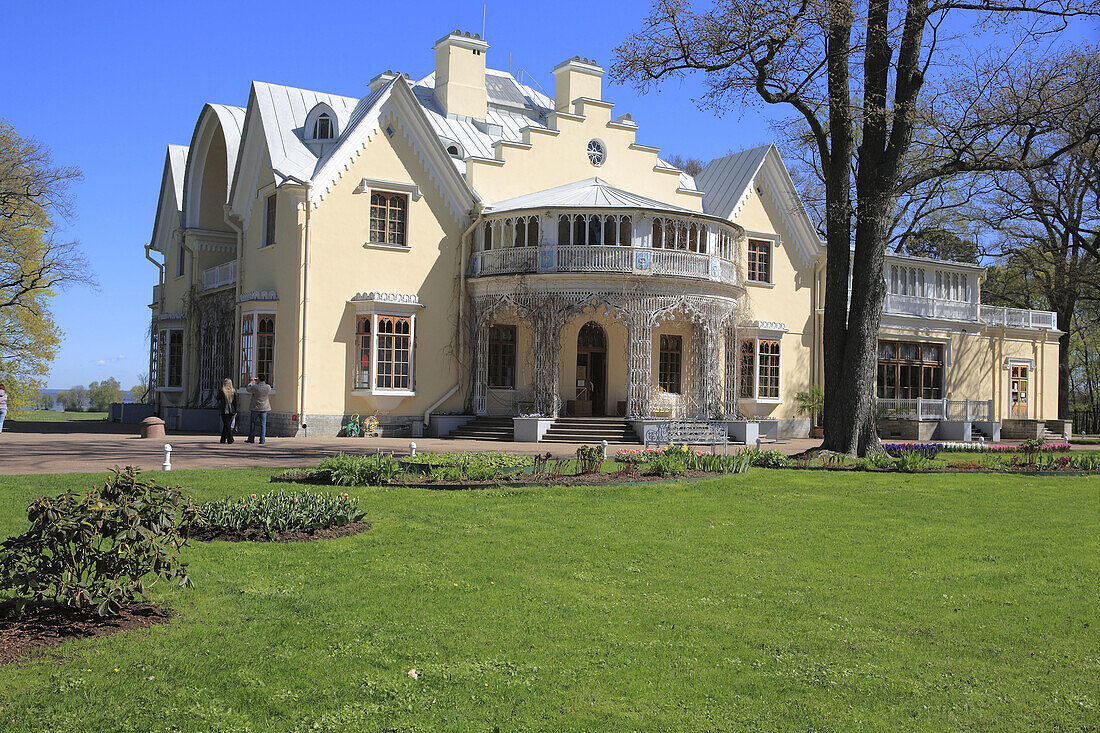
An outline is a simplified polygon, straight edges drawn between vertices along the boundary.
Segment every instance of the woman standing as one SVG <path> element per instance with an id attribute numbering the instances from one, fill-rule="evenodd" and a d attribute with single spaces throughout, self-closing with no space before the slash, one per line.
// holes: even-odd
<path id="1" fill-rule="evenodd" d="M 223 384 L 216 397 L 218 408 L 222 423 L 222 430 L 220 442 L 230 444 L 234 443 L 233 428 L 233 423 L 238 411 L 238 400 L 235 388 L 230 378 L 225 378 Z"/>
<path id="2" fill-rule="evenodd" d="M 4 383 L 0 383 L 0 434 L 3 430 L 3 426 L 7 411 L 7 395 Z"/>

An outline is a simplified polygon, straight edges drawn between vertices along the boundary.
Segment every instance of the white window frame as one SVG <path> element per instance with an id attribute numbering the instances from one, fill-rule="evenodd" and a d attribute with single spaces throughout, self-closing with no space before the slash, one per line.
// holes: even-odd
<path id="1" fill-rule="evenodd" d="M 159 384 L 156 389 L 161 392 L 182 392 L 184 379 L 186 374 L 187 360 L 186 335 L 181 324 L 180 326 L 168 326 L 158 329 L 157 343 L 155 347 L 157 351 L 156 355 Z M 180 384 L 172 385 L 167 384 L 168 376 L 170 372 L 169 366 L 171 355 L 170 349 L 171 343 L 171 335 L 174 331 L 181 333 L 180 350 Z M 159 361 L 163 356 L 163 365 Z"/>
<path id="2" fill-rule="evenodd" d="M 274 386 L 276 382 L 274 372 L 277 361 L 278 338 L 277 333 L 279 321 L 276 311 L 270 307 L 242 310 L 239 326 L 243 326 L 245 319 L 252 321 L 252 341 L 249 355 L 251 367 L 251 373 L 258 376 L 257 361 L 259 346 L 259 319 L 269 317 L 274 320 L 274 340 L 272 345 L 271 374 L 268 374 L 268 384 L 272 386 L 272 393 L 276 392 Z M 242 328 L 237 335 L 237 356 L 239 359 L 244 349 L 241 342 L 244 336 Z M 242 390 L 248 383 L 244 379 L 243 369 L 245 365 L 239 363 L 237 370 L 242 383 L 237 386 Z"/>
<path id="3" fill-rule="evenodd" d="M 742 335 L 737 341 L 738 347 L 736 353 L 736 357 L 739 361 L 741 357 L 741 343 L 748 341 L 753 341 L 753 393 L 751 397 L 739 396 L 739 400 L 760 404 L 775 405 L 783 404 L 783 345 L 783 336 L 787 331 L 778 331 L 770 332 L 762 331 L 758 333 Z M 776 341 L 780 344 L 779 363 L 779 379 L 777 391 L 778 397 L 760 397 L 761 362 L 760 355 L 760 341 Z M 738 368 L 738 380 L 737 391 L 740 396 L 740 362 Z"/>
<path id="4" fill-rule="evenodd" d="M 367 248 L 384 249 L 400 251 L 409 251 L 412 246 L 413 218 L 413 203 L 419 201 L 422 196 L 422 192 L 417 184 L 367 178 L 363 178 L 353 194 L 366 194 L 367 241 L 362 245 Z M 375 193 L 390 195 L 402 195 L 407 196 L 404 244 L 398 244 L 376 241 L 371 238 L 370 228 L 371 200 Z"/>
<path id="5" fill-rule="evenodd" d="M 424 306 L 418 302 L 397 303 L 368 301 L 351 301 L 355 306 L 353 351 L 355 359 L 351 377 L 350 394 L 355 395 L 396 396 L 408 397 L 416 395 L 416 371 L 417 311 Z M 409 318 L 410 322 L 409 365 L 409 389 L 381 388 L 377 386 L 378 350 L 378 321 L 379 317 Z M 366 388 L 359 386 L 360 365 L 358 324 L 360 317 L 369 317 L 371 326 L 370 341 L 370 366 L 366 375 Z"/>

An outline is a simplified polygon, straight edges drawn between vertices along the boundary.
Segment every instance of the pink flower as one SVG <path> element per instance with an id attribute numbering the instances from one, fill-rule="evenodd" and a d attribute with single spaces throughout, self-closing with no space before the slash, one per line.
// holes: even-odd
<path id="1" fill-rule="evenodd" d="M 297 503 L 298 503 L 299 500 L 298 497 L 294 497 L 294 502 Z"/>

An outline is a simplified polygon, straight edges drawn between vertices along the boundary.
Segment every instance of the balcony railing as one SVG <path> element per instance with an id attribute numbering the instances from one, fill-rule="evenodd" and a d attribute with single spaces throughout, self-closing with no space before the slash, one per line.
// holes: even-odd
<path id="1" fill-rule="evenodd" d="M 886 414 L 885 419 L 968 421 L 991 421 L 993 413 L 993 400 L 897 399 L 877 398 L 876 403 Z"/>
<path id="2" fill-rule="evenodd" d="M 507 274 L 570 273 L 622 273 L 646 276 L 671 276 L 707 280 L 730 284 L 737 284 L 737 269 L 733 262 L 715 255 L 677 250 L 620 246 L 579 245 L 574 246 L 524 247 L 506 248 L 472 253 L 470 271 L 473 277 Z"/>
<path id="3" fill-rule="evenodd" d="M 203 271 L 202 276 L 202 282 L 203 290 L 211 290 L 234 284 L 236 280 L 236 261 L 231 261 Z"/>
<path id="4" fill-rule="evenodd" d="M 1031 329 L 1054 329 L 1056 325 L 1056 316 L 1053 312 L 999 307 L 963 301 L 888 293 L 885 298 L 882 312 L 887 315 L 899 315 L 978 323 L 990 326 Z"/>
<path id="5" fill-rule="evenodd" d="M 981 319 L 983 323 L 993 326 L 1002 326 L 1011 328 L 1056 329 L 1056 316 L 1054 312 L 981 305 Z"/>

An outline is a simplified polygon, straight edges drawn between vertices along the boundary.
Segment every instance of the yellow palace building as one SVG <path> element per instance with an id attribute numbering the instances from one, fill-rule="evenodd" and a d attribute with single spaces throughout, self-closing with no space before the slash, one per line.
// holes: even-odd
<path id="1" fill-rule="evenodd" d="M 765 436 L 808 436 L 811 420 L 797 411 L 794 395 L 820 381 L 824 250 L 775 146 L 758 147 L 713 160 L 694 178 L 662 159 L 659 149 L 639 140 L 639 125 L 602 96 L 602 67 L 578 56 L 555 66 L 553 98 L 486 64 L 490 46 L 479 36 L 456 31 L 436 41 L 434 71 L 420 79 L 387 70 L 372 79 L 360 98 L 254 82 L 245 107 L 208 104 L 201 110 L 189 146 L 169 145 L 152 239 L 145 254 L 161 271 L 152 299 L 151 381 L 158 410 L 173 427 L 194 427 L 208 420 L 213 394 L 227 375 L 238 385 L 263 374 L 274 388 L 268 431 L 276 435 L 335 435 L 351 416 L 377 414 L 386 435 L 458 434 L 533 439 L 616 437 L 629 440 L 652 420 L 758 421 Z M 982 267 L 889 255 L 877 387 L 889 435 L 962 439 L 1064 432 L 1057 422 L 1057 336 L 1053 313 L 980 306 Z"/>

